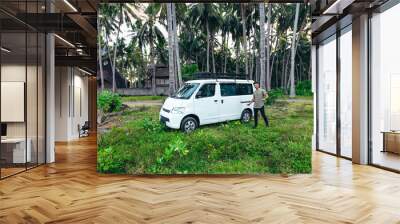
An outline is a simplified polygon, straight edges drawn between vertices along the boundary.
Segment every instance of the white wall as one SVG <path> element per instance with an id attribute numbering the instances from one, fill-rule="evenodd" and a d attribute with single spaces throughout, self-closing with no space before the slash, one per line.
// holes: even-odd
<path id="1" fill-rule="evenodd" d="M 312 84 L 313 100 L 314 105 L 313 109 L 314 113 L 313 132 L 312 141 L 312 149 L 315 150 L 316 150 L 316 129 L 317 131 L 316 124 L 316 119 L 317 115 L 316 106 L 317 100 L 316 102 L 317 91 L 316 86 L 317 88 L 316 77 L 317 73 L 316 70 L 317 66 L 316 65 L 316 53 L 317 55 L 316 46 L 314 45 L 312 45 L 311 50 L 311 62 L 312 70 L 311 68 L 312 76 Z"/>
<path id="2" fill-rule="evenodd" d="M 70 67 L 56 67 L 56 75 L 55 108 L 56 129 L 55 140 L 58 141 L 69 141 L 79 138 L 78 125 L 83 125 L 88 119 L 88 78 L 81 72 L 78 69 Z"/>

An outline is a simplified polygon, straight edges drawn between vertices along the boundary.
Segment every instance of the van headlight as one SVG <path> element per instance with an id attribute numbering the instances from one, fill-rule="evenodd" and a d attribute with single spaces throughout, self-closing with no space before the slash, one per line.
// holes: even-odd
<path id="1" fill-rule="evenodd" d="M 174 107 L 171 111 L 172 114 L 183 114 L 185 110 L 185 107 Z"/>

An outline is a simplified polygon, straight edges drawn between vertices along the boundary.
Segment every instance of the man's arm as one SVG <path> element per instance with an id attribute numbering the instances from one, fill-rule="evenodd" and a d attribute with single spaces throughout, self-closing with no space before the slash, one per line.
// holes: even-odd
<path id="1" fill-rule="evenodd" d="M 248 106 L 251 106 L 249 105 L 255 101 L 254 95 L 253 93 L 253 97 L 250 103 L 248 103 Z"/>
<path id="2" fill-rule="evenodd" d="M 264 91 L 263 93 L 264 101 L 266 98 L 267 100 L 269 96 L 267 91 Z"/>

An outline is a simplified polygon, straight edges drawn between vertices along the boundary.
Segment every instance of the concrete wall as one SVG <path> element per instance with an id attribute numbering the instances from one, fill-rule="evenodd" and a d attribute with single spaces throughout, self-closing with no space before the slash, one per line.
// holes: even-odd
<path id="1" fill-rule="evenodd" d="M 153 95 L 152 89 L 150 88 L 123 88 L 121 89 L 117 89 L 117 92 L 122 95 L 134 96 Z M 157 87 L 156 90 L 157 95 L 168 95 L 168 87 Z"/>

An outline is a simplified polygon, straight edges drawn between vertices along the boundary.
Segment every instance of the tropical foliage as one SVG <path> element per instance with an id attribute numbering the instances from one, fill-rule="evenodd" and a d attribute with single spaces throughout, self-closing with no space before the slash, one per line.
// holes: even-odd
<path id="1" fill-rule="evenodd" d="M 117 94 L 110 91 L 104 90 L 106 91 L 102 91 L 98 94 L 97 101 L 97 106 L 101 111 L 105 113 L 109 113 L 119 111 L 122 105 L 122 101 L 121 97 Z"/>
<path id="2" fill-rule="evenodd" d="M 247 74 L 249 78 L 260 81 L 262 86 L 268 89 L 279 88 L 288 93 L 290 89 L 294 96 L 295 83 L 305 80 L 310 80 L 310 18 L 307 13 L 309 7 L 304 4 L 226 3 L 127 3 L 121 4 L 105 3 L 100 5 L 99 28 L 99 51 L 101 60 L 107 60 L 111 62 L 113 75 L 117 69 L 129 82 L 129 87 L 140 87 L 148 77 L 147 69 L 150 64 L 164 64 L 169 66 L 169 83 L 172 91 L 179 87 L 183 79 L 194 70 L 227 73 L 242 73 Z M 152 80 L 153 88 L 156 80 Z M 100 74 L 102 78 L 102 68 Z"/>

